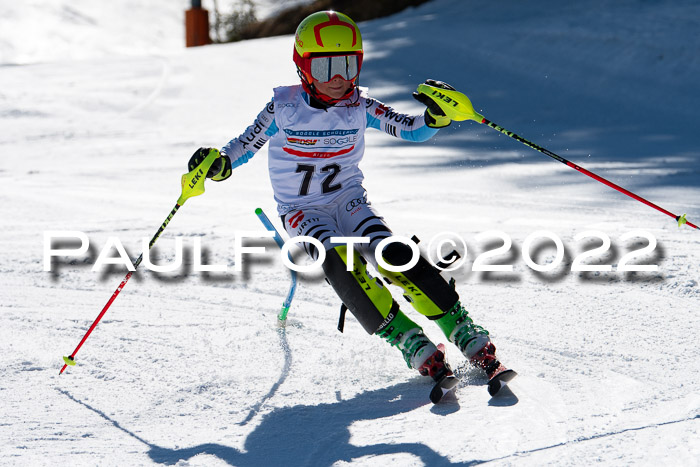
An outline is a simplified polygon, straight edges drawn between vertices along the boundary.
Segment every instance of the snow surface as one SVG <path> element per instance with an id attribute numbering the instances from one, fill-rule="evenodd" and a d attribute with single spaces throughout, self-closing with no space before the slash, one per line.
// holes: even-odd
<path id="1" fill-rule="evenodd" d="M 245 263 L 243 272 L 234 272 L 234 232 L 262 229 L 253 211 L 258 205 L 271 215 L 275 211 L 266 171 L 266 148 L 224 184 L 208 183 L 206 195 L 191 200 L 177 213 L 156 246 L 159 264 L 172 262 L 177 237 L 186 245 L 186 265 L 171 274 L 138 270 L 62 377 L 58 371 L 123 278 L 123 267 L 95 273 L 90 268 L 109 237 L 117 236 L 134 258 L 164 220 L 180 193 L 179 180 L 190 154 L 199 146 L 220 146 L 243 130 L 271 96 L 272 86 L 296 82 L 289 36 L 183 50 L 181 1 L 33 1 L 0 3 L 0 211 L 5 225 L 0 234 L 0 353 L 0 464 L 13 465 L 534 465 L 697 465 L 700 457 L 700 351 L 698 345 L 700 288 L 698 232 L 522 145 L 478 123 L 455 124 L 426 144 L 410 144 L 370 131 L 364 167 L 369 195 L 398 235 L 417 235 L 426 242 L 440 231 L 452 231 L 467 240 L 469 261 L 451 276 L 475 320 L 489 329 L 503 361 L 520 373 L 503 396 L 489 399 L 483 375 L 466 369 L 460 353 L 450 345 L 447 358 L 466 376 L 455 397 L 435 407 L 428 402 L 430 382 L 407 369 L 397 350 L 370 336 L 349 315 L 343 335 L 335 330 L 340 302 L 318 274 L 304 274 L 283 332 L 276 328 L 276 315 L 288 286 L 288 276 L 272 241 L 255 241 L 269 252 Z M 700 4 L 678 0 L 488 2 L 438 0 L 384 19 L 361 24 L 367 53 L 361 80 L 376 97 L 404 112 L 422 112 L 410 93 L 424 78 L 440 78 L 467 93 L 484 116 L 694 222 L 700 221 L 700 152 L 697 145 L 700 62 Z M 659 272 L 571 272 L 571 262 L 580 253 L 600 245 L 596 239 L 574 241 L 576 235 L 594 228 L 612 240 L 611 251 L 588 262 L 617 265 L 624 254 L 646 243 L 619 240 L 626 232 L 641 229 L 656 237 L 657 249 L 636 261 L 659 265 Z M 550 273 L 536 273 L 520 255 L 526 236 L 547 229 L 561 238 L 566 249 L 564 264 Z M 43 272 L 44 231 L 79 230 L 90 236 L 91 248 L 85 257 L 56 259 L 52 272 Z M 489 261 L 514 265 L 513 273 L 472 273 L 474 257 L 502 244 L 494 234 L 477 240 L 478 233 L 501 230 L 514 240 L 511 251 Z M 193 240 L 202 240 L 208 263 L 228 266 L 228 273 L 197 273 L 192 270 Z M 540 264 L 552 261 L 555 251 L 548 242 L 530 250 Z M 435 341 L 443 341 L 436 327 L 405 306 Z"/>

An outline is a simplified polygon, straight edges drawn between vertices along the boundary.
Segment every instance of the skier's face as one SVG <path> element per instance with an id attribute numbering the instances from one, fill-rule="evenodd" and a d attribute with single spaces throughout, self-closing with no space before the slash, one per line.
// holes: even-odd
<path id="1" fill-rule="evenodd" d="M 318 92 L 319 92 L 333 99 L 339 99 L 347 93 L 353 82 L 344 80 L 338 76 L 337 76 L 330 81 L 324 83 L 314 79 L 314 84 Z"/>

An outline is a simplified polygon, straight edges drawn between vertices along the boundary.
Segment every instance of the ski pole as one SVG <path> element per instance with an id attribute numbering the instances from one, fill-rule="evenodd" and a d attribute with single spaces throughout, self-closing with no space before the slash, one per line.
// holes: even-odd
<path id="1" fill-rule="evenodd" d="M 285 327 L 287 314 L 291 305 L 296 290 L 297 282 L 297 274 L 295 270 L 290 269 L 290 273 L 291 281 L 289 289 L 280 311 L 278 314 L 278 324 Z M 258 208 L 254 211 L 260 220 L 267 229 L 275 234 L 273 238 L 281 249 L 285 243 L 279 233 L 261 208 Z"/>
<path id="2" fill-rule="evenodd" d="M 181 182 L 182 192 L 171 212 L 162 224 L 149 243 L 149 251 L 155 243 L 179 209 L 190 197 L 201 195 L 204 191 L 204 183 L 207 171 L 219 154 L 218 150 L 211 150 L 210 152 L 200 164 L 191 171 L 181 177 Z M 62 357 L 65 363 L 59 373 L 60 376 L 69 365 L 74 367 L 75 363 L 75 356 L 129 280 L 134 272 L 141 262 L 143 257 L 143 252 L 133 264 L 134 271 L 129 271 L 121 282 L 81 340 L 73 352 L 68 356 Z"/>
<path id="3" fill-rule="evenodd" d="M 418 85 L 417 92 L 425 94 L 436 100 L 442 109 L 450 119 L 457 121 L 472 120 L 484 124 L 501 133 L 566 165 L 571 168 L 600 182 L 675 219 L 680 227 L 684 224 L 696 229 L 700 228 L 686 219 L 686 214 L 676 215 L 665 209 L 594 173 L 512 132 L 490 121 L 475 111 L 469 98 L 465 95 L 455 90 L 442 88 L 425 84 Z"/>

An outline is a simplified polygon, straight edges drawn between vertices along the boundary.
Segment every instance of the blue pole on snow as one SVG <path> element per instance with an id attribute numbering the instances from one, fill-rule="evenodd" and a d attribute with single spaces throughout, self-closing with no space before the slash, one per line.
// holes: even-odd
<path id="1" fill-rule="evenodd" d="M 288 292 L 278 316 L 278 321 L 281 326 L 285 325 L 288 312 L 296 290 L 297 282 L 297 274 L 295 270 L 290 269 L 291 283 Z M 277 230 L 261 208 L 256 208 L 255 213 L 268 231 L 274 232 L 274 239 L 280 248 L 284 246 L 284 241 Z M 288 253 L 291 261 L 291 253 Z"/>

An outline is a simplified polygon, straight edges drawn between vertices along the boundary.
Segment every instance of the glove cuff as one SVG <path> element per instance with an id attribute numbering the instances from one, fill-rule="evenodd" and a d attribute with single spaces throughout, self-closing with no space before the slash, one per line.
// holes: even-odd
<path id="1" fill-rule="evenodd" d="M 232 170 L 232 166 L 230 158 L 226 155 L 222 154 L 219 158 L 222 160 L 221 169 L 215 174 L 210 177 L 214 181 L 221 181 L 225 180 L 231 176 Z"/>
<path id="2" fill-rule="evenodd" d="M 435 115 L 428 110 L 426 110 L 424 115 L 426 124 L 428 127 L 437 129 L 446 127 L 451 124 L 451 119 L 443 115 Z"/>

